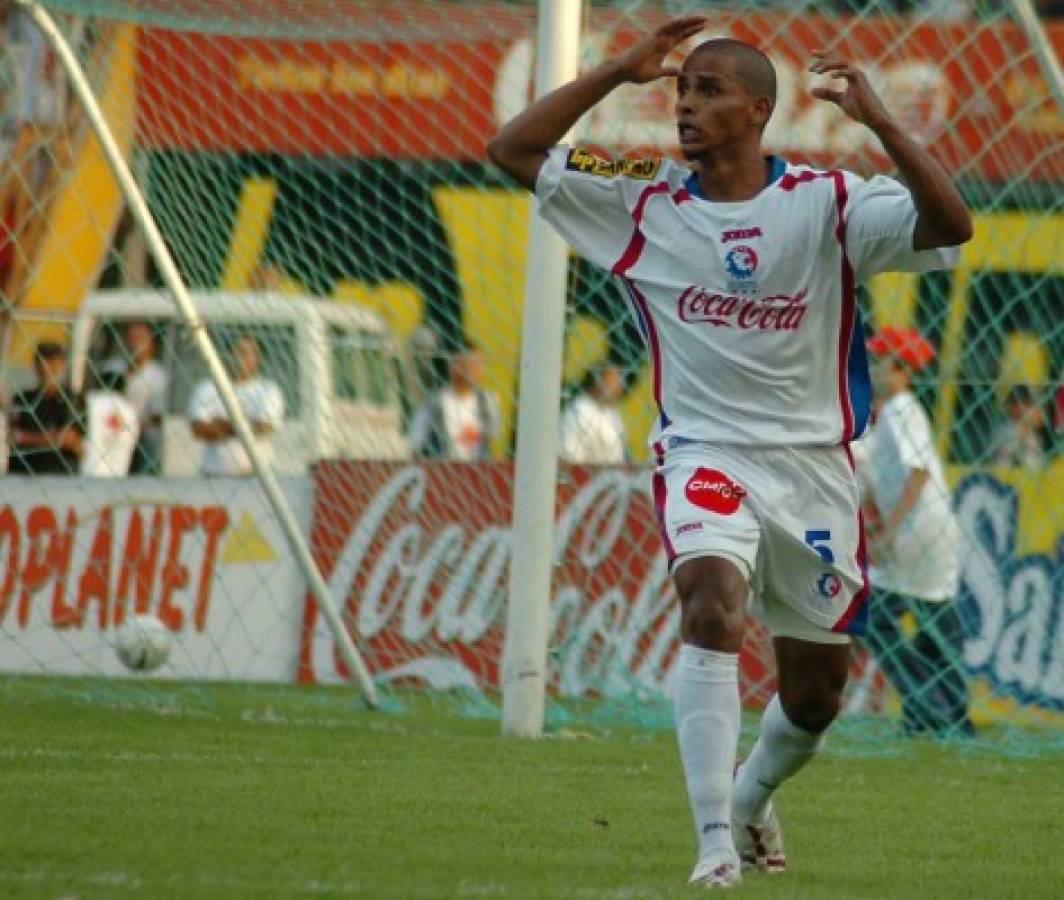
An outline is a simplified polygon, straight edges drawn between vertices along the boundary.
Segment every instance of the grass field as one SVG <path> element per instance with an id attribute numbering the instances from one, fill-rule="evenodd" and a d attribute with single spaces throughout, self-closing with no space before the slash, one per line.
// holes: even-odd
<path id="1" fill-rule="evenodd" d="M 274 689 L 113 687 L 91 682 L 0 679 L 0 897 L 72 898 L 171 897 L 572 898 L 663 898 L 692 896 L 684 882 L 693 862 L 693 838 L 673 739 L 668 733 L 630 732 L 526 742 L 500 740 L 496 722 L 456 718 L 441 706 L 415 700 L 402 712 L 368 713 L 342 691 L 284 692 Z M 826 754 L 780 794 L 792 870 L 772 880 L 750 875 L 734 895 L 752 898 L 1031 898 L 1064 896 L 1061 814 L 1064 758 L 1011 759 L 918 741 L 877 756 Z"/>

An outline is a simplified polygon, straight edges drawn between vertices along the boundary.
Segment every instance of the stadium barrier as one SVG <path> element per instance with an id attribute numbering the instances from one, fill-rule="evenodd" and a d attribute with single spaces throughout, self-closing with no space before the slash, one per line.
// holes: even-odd
<path id="1" fill-rule="evenodd" d="M 286 682 L 292 680 L 306 585 L 258 483 L 247 479 L 94 479 L 5 477 L 0 523 L 0 672 L 115 676 L 128 675 L 112 649 L 115 632 L 134 614 L 153 613 L 173 632 L 173 654 L 155 675 L 159 678 Z M 306 532 L 309 528 L 313 486 L 308 478 L 284 478 L 281 487 Z"/>

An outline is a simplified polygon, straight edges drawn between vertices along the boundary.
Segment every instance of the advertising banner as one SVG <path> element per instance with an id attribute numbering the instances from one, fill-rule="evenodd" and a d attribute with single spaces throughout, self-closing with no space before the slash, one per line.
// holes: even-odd
<path id="1" fill-rule="evenodd" d="M 262 491 L 254 481 L 241 479 L 95 479 L 5 477 L 0 512 L 0 671 L 128 675 L 113 651 L 116 632 L 133 613 L 152 613 L 171 631 L 171 658 L 155 675 L 172 678 L 284 681 L 293 680 L 305 586 Z M 285 492 L 297 515 L 309 526 L 310 480 L 282 479 Z"/>
<path id="2" fill-rule="evenodd" d="M 376 680 L 430 685 L 440 688 L 498 688 L 511 542 L 512 467 L 506 463 L 367 463 L 325 463 L 318 468 L 312 543 L 334 596 L 342 598 Z M 556 516 L 555 563 L 550 615 L 551 691 L 565 697 L 654 696 L 667 689 L 679 644 L 679 610 L 668 575 L 650 497 L 648 469 L 632 467 L 562 467 Z M 967 628 L 962 653 L 982 715 L 1008 711 L 1005 701 L 1047 711 L 1064 710 L 1064 534 L 1052 539 L 1050 552 L 1032 552 L 1031 538 L 1036 527 L 1021 490 L 986 473 L 965 476 L 956 488 L 956 512 L 965 540 L 958 602 Z M 329 682 L 347 677 L 330 635 L 308 596 L 300 654 L 299 680 Z M 774 689 L 771 649 L 763 627 L 754 621 L 740 661 L 744 701 L 761 704 Z M 848 710 L 879 710 L 885 702 L 884 682 L 858 644 L 851 673 Z"/>
<path id="3" fill-rule="evenodd" d="M 512 466 L 502 463 L 336 463 L 319 465 L 312 541 L 334 597 L 344 598 L 346 616 L 356 630 L 374 676 L 381 681 L 428 684 L 438 688 L 491 688 L 499 685 L 511 543 Z M 564 697 L 659 695 L 665 689 L 679 646 L 679 616 L 650 498 L 648 470 L 634 467 L 564 467 L 559 486 L 556 523 L 554 581 L 550 608 L 551 690 Z M 347 676 L 330 635 L 308 596 L 299 671 L 302 681 L 333 681 Z M 756 622 L 741 658 L 744 699 L 761 703 L 771 694 L 773 669 L 767 635 Z"/>
<path id="4" fill-rule="evenodd" d="M 296 41 L 145 29 L 138 43 L 138 142 L 150 149 L 327 154 L 413 159 L 482 160 L 493 130 L 523 108 L 530 96 L 534 22 L 530 11 L 488 4 L 416 12 L 416 28 L 402 21 L 402 8 L 388 3 L 390 39 Z M 887 163 L 872 133 L 809 95 L 813 77 L 807 72 L 811 51 L 826 44 L 866 70 L 887 104 L 914 137 L 930 145 L 957 173 L 991 178 L 1060 179 L 1064 174 L 1060 143 L 1064 126 L 1021 30 L 1007 22 L 912 22 L 904 18 L 871 17 L 854 19 L 752 13 L 708 28 L 705 35 L 726 34 L 760 45 L 774 60 L 779 80 L 778 104 L 766 135 L 766 145 L 797 161 Z M 626 152 L 649 146 L 674 153 L 677 144 L 670 82 L 648 88 L 627 86 L 612 93 L 577 128 L 578 141 Z M 636 33 L 610 10 L 595 11 L 583 33 L 582 65 L 590 67 L 624 47 Z M 1058 53 L 1064 54 L 1064 24 L 1046 26 Z M 382 30 L 365 5 L 367 36 Z"/>

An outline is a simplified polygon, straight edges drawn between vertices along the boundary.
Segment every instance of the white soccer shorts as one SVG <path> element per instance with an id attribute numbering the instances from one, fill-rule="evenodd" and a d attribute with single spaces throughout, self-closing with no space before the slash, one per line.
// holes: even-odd
<path id="1" fill-rule="evenodd" d="M 863 633 L 868 589 L 859 493 L 847 447 L 810 447 L 787 449 L 760 449 L 671 440 L 669 446 L 657 445 L 658 465 L 654 473 L 653 495 L 670 567 L 696 556 L 723 556 L 743 569 L 751 588 L 753 610 L 774 635 L 825 643 L 846 643 L 849 634 Z"/>

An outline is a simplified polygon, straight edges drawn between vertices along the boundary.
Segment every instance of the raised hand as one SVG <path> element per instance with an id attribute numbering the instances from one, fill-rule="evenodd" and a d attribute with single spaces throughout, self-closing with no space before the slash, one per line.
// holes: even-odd
<path id="1" fill-rule="evenodd" d="M 708 19 L 702 16 L 686 16 L 673 19 L 642 38 L 617 57 L 615 61 L 625 81 L 636 83 L 645 83 L 665 77 L 674 77 L 680 74 L 678 67 L 665 65 L 664 60 L 676 47 L 703 29 Z"/>
<path id="2" fill-rule="evenodd" d="M 629 48 L 530 105 L 527 109 L 505 125 L 487 145 L 488 155 L 494 163 L 528 189 L 534 189 L 538 173 L 546 160 L 549 149 L 559 142 L 580 117 L 617 87 L 626 82 L 643 83 L 680 74 L 676 66 L 665 66 L 665 59 L 671 51 L 703 28 L 707 20 L 701 16 L 688 16 L 670 20 L 652 33 L 641 38 Z"/>
<path id="3" fill-rule="evenodd" d="M 845 80 L 847 86 L 842 90 L 823 87 L 812 88 L 811 94 L 816 98 L 835 103 L 848 117 L 873 129 L 892 122 L 892 117 L 870 84 L 864 72 L 839 57 L 831 56 L 825 50 L 816 50 L 813 54 L 814 59 L 809 68 L 811 72 Z"/>

